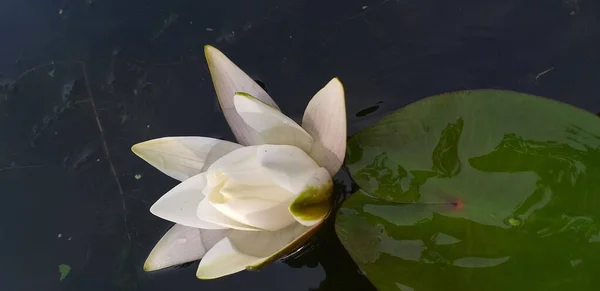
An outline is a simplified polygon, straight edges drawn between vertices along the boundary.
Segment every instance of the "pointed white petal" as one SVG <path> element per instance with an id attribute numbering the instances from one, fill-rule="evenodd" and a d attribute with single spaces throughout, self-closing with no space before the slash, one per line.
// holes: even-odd
<path id="1" fill-rule="evenodd" d="M 198 218 L 204 221 L 208 222 L 225 227 L 234 229 L 250 231 L 256 231 L 261 230 L 256 228 L 236 221 L 226 216 L 213 207 L 206 198 L 200 202 L 198 206 L 197 213 Z"/>
<path id="2" fill-rule="evenodd" d="M 220 241 L 212 248 L 208 252 L 200 262 L 196 275 L 200 279 L 213 279 L 239 272 L 246 269 L 246 266 L 253 265 L 261 261 L 262 258 L 259 258 L 245 254 L 239 251 L 233 246 L 228 238 L 225 238 Z"/>
<path id="3" fill-rule="evenodd" d="M 281 187 L 296 195 L 305 190 L 307 181 L 313 176 L 313 174 L 319 167 L 315 161 L 302 150 L 298 147 L 283 145 L 261 145 L 257 151 L 257 158 L 258 162 L 272 180 Z"/>
<path id="4" fill-rule="evenodd" d="M 246 93 L 239 92 L 234 95 L 235 108 L 245 123 L 250 127 L 257 131 L 260 137 L 258 144 L 292 145 L 300 148 L 305 151 L 310 152 L 313 142 L 313 138 L 300 126 L 294 121 L 279 111 L 275 109 Z"/>
<path id="5" fill-rule="evenodd" d="M 136 144 L 132 147 L 132 151 L 141 158 L 167 175 L 176 179 L 182 181 L 206 170 L 213 162 L 232 151 L 241 147 L 241 145 L 218 139 L 203 137 L 166 137 L 151 140 Z"/>
<path id="6" fill-rule="evenodd" d="M 219 241 L 224 238 L 229 230 L 206 230 L 188 227 L 176 223 L 158 242 L 149 255 L 144 265 L 144 270 L 149 272 L 201 259 L 205 255 L 206 251 L 213 247 Z"/>
<path id="7" fill-rule="evenodd" d="M 302 127 L 312 136 L 315 141 L 309 153 L 317 163 L 323 167 L 327 168 L 332 176 L 336 174 L 340 168 L 345 157 L 346 149 L 346 141 L 347 137 L 345 99 L 343 86 L 339 79 L 334 78 L 312 98 L 307 107 L 303 116 Z"/>
<path id="8" fill-rule="evenodd" d="M 172 189 L 155 202 L 150 209 L 151 213 L 164 219 L 186 226 L 207 229 L 222 229 L 227 227 L 225 227 L 201 220 L 197 215 L 197 209 L 199 204 L 204 198 L 202 191 L 206 183 L 205 173 L 201 173 L 184 181 Z"/>
<path id="9" fill-rule="evenodd" d="M 263 102 L 273 107 L 278 109 L 275 103 L 262 87 L 261 87 L 222 53 L 217 49 L 211 46 L 205 46 L 205 55 L 219 102 L 228 123 L 239 143 L 246 145 L 251 145 L 258 144 L 259 139 L 255 131 L 246 125 L 237 113 L 234 107 L 233 101 L 233 97 L 236 92 L 246 92 L 254 96 Z"/>

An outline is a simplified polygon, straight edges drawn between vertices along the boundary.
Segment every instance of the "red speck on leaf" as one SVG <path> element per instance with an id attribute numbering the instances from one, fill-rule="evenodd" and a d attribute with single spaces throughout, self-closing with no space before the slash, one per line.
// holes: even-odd
<path id="1" fill-rule="evenodd" d="M 457 200 L 451 203 L 455 206 L 455 210 L 458 211 L 462 210 L 463 206 L 463 201 L 459 199 L 460 200 Z"/>

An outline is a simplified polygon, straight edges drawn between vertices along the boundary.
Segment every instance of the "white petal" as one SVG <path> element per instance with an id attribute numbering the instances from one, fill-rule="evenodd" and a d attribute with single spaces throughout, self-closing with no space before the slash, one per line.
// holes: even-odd
<path id="1" fill-rule="evenodd" d="M 257 153 L 257 158 L 258 162 L 274 182 L 291 193 L 298 195 L 305 190 L 307 182 L 319 167 L 315 161 L 302 150 L 294 146 L 276 145 L 263 145 L 258 148 Z"/>
<path id="2" fill-rule="evenodd" d="M 276 231 L 296 222 L 294 218 L 291 214 L 288 209 L 293 199 L 282 202 L 278 202 L 261 199 L 239 199 L 227 201 L 222 201 L 219 196 L 215 198 L 208 196 L 210 202 L 218 211 L 230 218 L 247 225 L 265 230 Z"/>
<path id="3" fill-rule="evenodd" d="M 199 204 L 204 198 L 202 191 L 206 183 L 205 173 L 201 173 L 184 181 L 172 189 L 155 202 L 150 209 L 150 212 L 157 216 L 170 221 L 187 226 L 206 229 L 224 229 L 225 227 L 201 220 L 197 215 L 197 208 Z"/>
<path id="4" fill-rule="evenodd" d="M 206 230 L 188 227 L 176 223 L 158 242 L 149 255 L 144 265 L 144 271 L 153 271 L 185 263 L 201 259 L 205 254 L 207 250 L 211 248 L 219 241 L 224 238 L 229 230 Z"/>
<path id="5" fill-rule="evenodd" d="M 332 176 L 337 173 L 344 161 L 346 150 L 347 129 L 344 89 L 339 79 L 334 78 L 312 98 L 307 107 L 303 116 L 302 127 L 314 138 L 314 143 L 309 153 L 320 166 L 327 168 Z"/>
<path id="6" fill-rule="evenodd" d="M 239 183 L 254 185 L 266 185 L 272 183 L 264 173 L 256 159 L 257 146 L 249 146 L 234 151 L 215 162 L 208 170 L 209 176 L 209 186 L 214 187 L 219 180 L 224 181 L 225 178 L 234 180 Z M 218 175 L 224 175 L 221 177 Z"/>
<path id="7" fill-rule="evenodd" d="M 244 145 L 253 145 L 258 144 L 259 138 L 257 134 L 253 129 L 246 125 L 237 113 L 234 107 L 233 101 L 233 97 L 236 92 L 246 92 L 254 96 L 263 102 L 278 109 L 276 104 L 262 87 L 261 87 L 222 53 L 212 46 L 205 46 L 205 54 L 217 96 L 221 107 L 228 123 L 234 134 L 239 142 Z"/>
<path id="8" fill-rule="evenodd" d="M 199 219 L 225 227 L 235 229 L 250 231 L 256 231 L 260 229 L 258 229 L 242 223 L 236 221 L 226 216 L 213 207 L 206 198 L 199 203 L 197 211 L 197 215 Z"/>
<path id="9" fill-rule="evenodd" d="M 245 93 L 238 92 L 234 97 L 235 108 L 245 123 L 252 128 L 257 131 L 261 138 L 258 144 L 293 145 L 310 152 L 313 141 L 312 137 L 300 126 L 294 121 L 282 113 L 278 110 L 273 108 L 250 95 Z"/>
<path id="10" fill-rule="evenodd" d="M 224 200 L 257 198 L 281 202 L 294 197 L 294 195 L 274 182 L 265 168 L 259 162 L 257 158 L 257 153 L 268 149 L 268 146 L 250 146 L 235 151 L 224 157 L 212 165 L 207 172 L 208 187 L 205 188 L 203 192 L 205 196 L 214 195 L 223 196 L 219 198 Z M 296 149 L 296 151 L 303 153 L 316 168 L 317 165 L 301 150 L 291 146 L 282 146 Z"/>
<path id="11" fill-rule="evenodd" d="M 213 162 L 232 151 L 241 147 L 241 145 L 218 139 L 203 137 L 166 137 L 151 140 L 137 144 L 132 147 L 132 151 L 141 158 L 167 175 L 181 181 L 189 178 L 206 170 Z"/>
<path id="12" fill-rule="evenodd" d="M 223 169 L 234 167 L 238 165 L 244 165 L 245 162 L 256 155 L 256 147 L 252 146 L 246 146 L 248 147 L 243 147 L 235 150 L 224 156 L 218 160 L 213 163 L 206 171 L 219 171 Z"/>
<path id="13" fill-rule="evenodd" d="M 230 179 L 225 184 L 220 190 L 220 194 L 222 195 L 224 200 L 243 199 L 260 199 L 278 202 L 283 202 L 298 196 L 273 183 L 266 185 L 254 185 L 242 184 Z"/>
<path id="14" fill-rule="evenodd" d="M 240 271 L 245 270 L 246 266 L 253 265 L 262 260 L 262 258 L 255 257 L 239 252 L 232 244 L 228 238 L 225 238 L 220 241 L 212 248 L 208 252 L 200 262 L 196 275 L 200 279 L 213 279 L 236 273 Z"/>

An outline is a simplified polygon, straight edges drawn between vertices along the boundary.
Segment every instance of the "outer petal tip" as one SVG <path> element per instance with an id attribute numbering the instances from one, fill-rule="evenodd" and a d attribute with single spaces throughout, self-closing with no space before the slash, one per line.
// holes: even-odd
<path id="1" fill-rule="evenodd" d="M 202 258 L 206 252 L 206 250 L 211 248 L 227 234 L 228 230 L 206 230 L 187 227 L 182 225 L 177 224 L 170 228 L 151 251 L 143 266 L 144 271 L 149 272 L 159 270 L 184 263 L 198 260 Z"/>
<path id="2" fill-rule="evenodd" d="M 344 91 L 344 88 L 343 83 L 342 83 L 340 78 L 339 77 L 335 77 L 328 83 L 330 84 L 337 87 L 336 89 L 340 90 L 342 93 L 343 95 Z M 344 97 L 344 95 L 341 96 Z"/>
<path id="3" fill-rule="evenodd" d="M 206 221 L 197 216 L 197 210 L 199 203 L 205 198 L 201 193 L 206 184 L 206 174 L 202 173 L 190 178 L 179 184 L 160 198 L 151 206 L 150 211 L 152 214 L 163 219 L 186 226 L 203 229 L 223 229 L 228 227 Z"/>
<path id="4" fill-rule="evenodd" d="M 265 90 L 220 51 L 212 46 L 205 46 L 205 55 L 217 97 L 226 119 L 229 125 L 237 139 L 241 144 L 248 145 L 259 144 L 257 134 L 243 122 L 237 113 L 234 108 L 233 99 L 235 92 L 247 92 L 263 102 L 275 108 L 278 107 Z"/>
<path id="5" fill-rule="evenodd" d="M 170 266 L 165 266 L 155 261 L 157 260 L 151 256 L 154 256 L 151 253 L 144 263 L 143 268 L 144 271 L 146 272 L 150 272 L 157 271 L 166 268 Z"/>
<path id="6" fill-rule="evenodd" d="M 134 154 L 138 155 L 138 152 L 137 151 L 139 143 L 137 144 L 133 144 L 135 145 L 131 146 L 131 150 Z"/>
<path id="7" fill-rule="evenodd" d="M 312 148 L 310 154 L 318 163 L 329 171 L 331 175 L 335 175 L 343 163 L 346 152 L 346 143 L 347 135 L 345 99 L 345 94 L 343 85 L 337 77 L 334 78 L 324 87 L 316 93 L 309 103 L 304 113 L 302 126 L 315 139 L 315 143 Z"/>
<path id="8" fill-rule="evenodd" d="M 136 155 L 167 175 L 178 180 L 182 181 L 202 172 L 206 170 L 212 163 L 228 153 L 243 146 L 223 140 L 205 137 L 183 136 L 185 137 L 164 137 L 146 141 L 134 145 L 130 148 Z"/>
<path id="9" fill-rule="evenodd" d="M 144 264 L 143 269 L 145 272 L 149 272 L 154 271 L 151 267 L 149 263 L 148 264 L 148 260 L 146 260 Z"/>
<path id="10" fill-rule="evenodd" d="M 147 140 L 149 141 L 145 141 L 137 143 L 132 146 L 131 147 L 131 151 L 139 157 L 143 159 L 144 158 L 143 155 L 144 147 L 147 143 L 151 141 L 152 140 Z"/>
<path id="11" fill-rule="evenodd" d="M 215 59 L 217 57 L 224 56 L 224 54 L 212 45 L 205 45 L 204 48 L 205 57 L 209 63 Z"/>

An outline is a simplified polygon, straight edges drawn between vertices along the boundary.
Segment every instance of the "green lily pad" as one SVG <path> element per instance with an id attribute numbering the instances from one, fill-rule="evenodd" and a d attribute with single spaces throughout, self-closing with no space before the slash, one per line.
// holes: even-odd
<path id="1" fill-rule="evenodd" d="M 459 92 L 430 97 L 402 108 L 352 137 L 348 144 L 347 165 L 353 178 L 361 189 L 344 202 L 337 214 L 336 231 L 344 246 L 369 279 L 380 291 L 401 290 L 596 290 L 600 284 L 600 154 L 600 118 L 577 108 L 544 98 L 509 91 L 478 90 Z"/>

